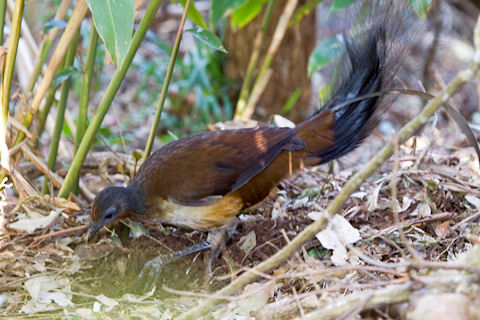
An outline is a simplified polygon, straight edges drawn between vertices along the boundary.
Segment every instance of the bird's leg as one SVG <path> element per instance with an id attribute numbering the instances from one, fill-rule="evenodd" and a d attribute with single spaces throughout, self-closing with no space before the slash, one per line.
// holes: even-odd
<path id="1" fill-rule="evenodd" d="M 212 265 L 213 261 L 219 257 L 226 244 L 236 230 L 237 224 L 237 219 L 231 219 L 227 224 L 219 228 L 209 231 L 207 241 L 211 243 L 212 248 L 205 256 L 205 262 L 208 268 L 207 268 L 210 278 L 213 274 Z"/>
<path id="2" fill-rule="evenodd" d="M 160 255 L 149 261 L 145 263 L 143 268 L 138 277 L 137 289 L 142 292 L 146 292 L 150 291 L 154 284 L 157 283 L 160 272 L 162 267 L 187 255 L 198 252 L 211 249 L 212 247 L 211 243 L 208 240 L 191 246 L 185 249 L 177 251 L 173 253 L 164 255 Z"/>

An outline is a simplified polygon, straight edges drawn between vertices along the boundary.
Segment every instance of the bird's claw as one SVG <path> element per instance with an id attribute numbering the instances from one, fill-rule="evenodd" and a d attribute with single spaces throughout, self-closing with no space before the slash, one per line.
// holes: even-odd
<path id="1" fill-rule="evenodd" d="M 138 277 L 137 290 L 143 292 L 147 292 L 151 291 L 155 284 L 158 282 L 160 274 L 161 269 L 166 265 L 183 257 L 190 254 L 202 251 L 211 249 L 212 245 L 209 241 L 205 241 L 182 250 L 166 255 L 162 255 L 158 256 L 151 260 L 145 263 L 143 268 Z"/>
<path id="2" fill-rule="evenodd" d="M 138 281 L 137 288 L 142 292 L 147 292 L 151 291 L 155 284 L 158 282 L 160 273 L 162 267 L 168 263 L 168 261 L 166 262 L 163 256 L 158 256 L 153 259 L 145 263 L 138 277 Z"/>

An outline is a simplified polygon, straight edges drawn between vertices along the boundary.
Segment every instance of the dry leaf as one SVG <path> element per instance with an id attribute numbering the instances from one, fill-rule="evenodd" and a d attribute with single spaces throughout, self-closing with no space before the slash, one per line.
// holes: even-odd
<path id="1" fill-rule="evenodd" d="M 355 228 L 343 217 L 339 215 L 335 215 L 331 220 L 326 229 L 316 234 L 317 239 L 318 239 L 324 248 L 334 250 L 331 259 L 336 265 L 341 265 L 346 263 L 348 257 L 346 245 L 359 241 L 361 239 L 359 231 Z M 311 212 L 307 215 L 312 219 L 317 220 L 323 215 L 327 215 L 327 212 Z"/>
<path id="2" fill-rule="evenodd" d="M 372 212 L 377 209 L 378 205 L 378 199 L 379 193 L 383 184 L 383 182 L 378 185 L 375 188 L 368 201 L 369 202 L 368 207 L 368 211 L 371 212 Z"/>
<path id="3" fill-rule="evenodd" d="M 238 243 L 239 243 L 240 248 L 245 254 L 246 256 L 256 245 L 256 235 L 254 231 L 252 230 L 246 235 L 241 237 Z"/>
<path id="4" fill-rule="evenodd" d="M 32 299 L 20 309 L 21 312 L 30 314 L 38 312 L 51 310 L 57 308 L 53 303 L 61 307 L 73 306 L 72 300 L 72 295 L 67 293 L 70 291 L 70 282 L 67 278 L 58 279 L 48 276 L 40 276 L 29 279 L 25 282 L 24 286 Z"/>
<path id="5" fill-rule="evenodd" d="M 474 206 L 476 207 L 474 208 L 480 209 L 480 198 L 477 197 L 473 195 L 469 194 L 465 195 L 465 198 L 468 202 Z"/>
<path id="6" fill-rule="evenodd" d="M 62 208 L 73 211 L 80 211 L 81 209 L 76 203 L 66 199 L 62 198 L 55 197 L 51 197 L 48 195 L 44 195 L 45 200 L 51 203 L 55 204 L 55 207 L 60 208 Z"/>
<path id="7" fill-rule="evenodd" d="M 438 237 L 443 238 L 447 238 L 450 233 L 450 227 L 448 221 L 445 221 L 445 222 L 438 224 L 435 228 L 435 233 Z"/>
<path id="8" fill-rule="evenodd" d="M 19 231 L 25 231 L 30 233 L 38 229 L 44 228 L 49 225 L 59 216 L 61 211 L 57 210 L 58 211 L 51 211 L 49 215 L 36 218 L 30 218 L 25 216 L 17 221 L 8 225 L 8 228 L 13 229 Z"/>

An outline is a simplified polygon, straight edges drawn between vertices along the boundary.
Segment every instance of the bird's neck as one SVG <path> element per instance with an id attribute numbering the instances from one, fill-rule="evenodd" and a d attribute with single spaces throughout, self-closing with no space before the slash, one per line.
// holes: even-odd
<path id="1" fill-rule="evenodd" d="M 134 185 L 130 185 L 126 188 L 130 191 L 128 193 L 129 197 L 128 202 L 130 212 L 131 211 L 137 214 L 146 214 L 147 212 L 147 205 L 145 202 L 145 193 Z"/>

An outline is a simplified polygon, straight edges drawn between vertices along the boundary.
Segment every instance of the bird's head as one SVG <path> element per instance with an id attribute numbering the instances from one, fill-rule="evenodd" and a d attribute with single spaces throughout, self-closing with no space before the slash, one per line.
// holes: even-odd
<path id="1" fill-rule="evenodd" d="M 102 227 L 110 224 L 114 221 L 134 213 L 141 213 L 143 207 L 139 200 L 138 194 L 134 189 L 122 187 L 107 187 L 97 194 L 93 202 L 91 210 L 91 219 L 92 221 L 88 236 L 89 241 Z"/>

